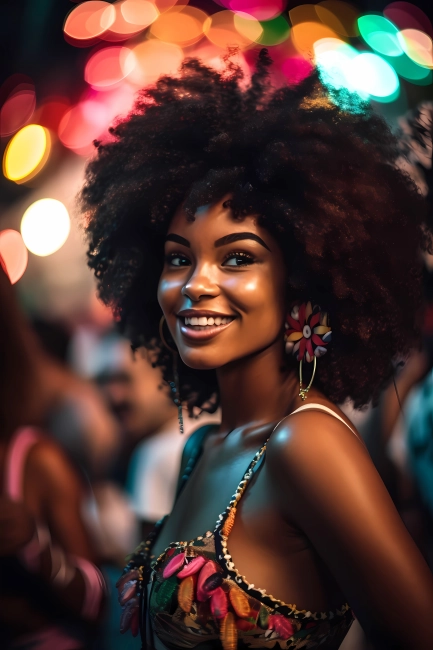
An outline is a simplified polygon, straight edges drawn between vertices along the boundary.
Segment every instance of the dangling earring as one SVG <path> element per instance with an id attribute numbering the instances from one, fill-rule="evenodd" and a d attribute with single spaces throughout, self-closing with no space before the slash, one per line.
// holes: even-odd
<path id="1" fill-rule="evenodd" d="M 310 301 L 293 307 L 290 314 L 286 318 L 284 339 L 286 352 L 291 353 L 296 356 L 299 363 L 299 380 L 300 386 L 299 395 L 304 402 L 307 399 L 308 393 L 312 385 L 315 375 L 317 363 L 317 359 L 325 354 L 327 350 L 325 346 L 329 345 L 332 335 L 327 312 L 321 312 L 320 307 L 316 305 L 313 307 Z M 308 363 L 313 362 L 313 369 L 310 381 L 306 387 L 303 386 L 302 366 L 304 361 Z"/>
<path id="2" fill-rule="evenodd" d="M 172 393 L 173 400 L 178 409 L 178 417 L 180 433 L 184 434 L 184 428 L 182 408 L 182 404 L 180 398 L 178 368 L 178 353 L 177 349 L 171 347 L 167 342 L 164 335 L 163 330 L 165 320 L 165 316 L 163 315 L 160 320 L 159 325 L 159 333 L 161 341 L 165 348 L 169 350 L 172 354 L 173 360 L 173 377 L 174 381 L 168 382 Z"/>

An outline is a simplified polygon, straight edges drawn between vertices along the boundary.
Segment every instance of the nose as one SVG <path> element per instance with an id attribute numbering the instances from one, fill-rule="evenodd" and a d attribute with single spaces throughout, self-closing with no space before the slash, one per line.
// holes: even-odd
<path id="1" fill-rule="evenodd" d="M 219 293 L 219 288 L 216 282 L 212 279 L 212 275 L 208 266 L 195 267 L 196 268 L 181 290 L 182 295 L 187 297 L 194 302 L 198 302 L 200 299 L 216 297 Z"/>

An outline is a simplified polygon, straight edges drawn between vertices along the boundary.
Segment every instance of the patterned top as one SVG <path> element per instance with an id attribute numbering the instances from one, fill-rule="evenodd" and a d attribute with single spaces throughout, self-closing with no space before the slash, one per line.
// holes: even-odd
<path id="1" fill-rule="evenodd" d="M 144 649 L 149 650 L 177 650 L 181 648 L 193 648 L 197 650 L 231 650 L 253 648 L 257 650 L 273 649 L 283 650 L 304 648 L 310 650 L 317 648 L 332 650 L 339 648 L 353 621 L 353 615 L 347 603 L 331 612 L 314 612 L 298 609 L 295 605 L 285 603 L 250 583 L 237 571 L 228 549 L 228 539 L 234 524 L 238 505 L 266 450 L 267 441 L 253 458 L 225 512 L 219 516 L 214 530 L 192 540 L 171 543 L 157 559 L 151 555 L 152 545 L 166 518 L 160 521 L 147 540 L 141 544 L 133 555 L 118 583 L 120 602 L 123 608 L 121 631 L 131 628 L 133 635 L 141 629 Z M 140 599 L 143 612 L 140 616 Z"/>

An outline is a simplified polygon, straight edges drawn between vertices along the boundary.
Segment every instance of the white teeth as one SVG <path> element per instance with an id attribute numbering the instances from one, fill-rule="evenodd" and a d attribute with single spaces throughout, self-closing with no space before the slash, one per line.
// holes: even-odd
<path id="1" fill-rule="evenodd" d="M 185 325 L 198 326 L 204 327 L 207 326 L 211 326 L 215 325 L 218 326 L 227 324 L 234 319 L 227 317 L 219 317 L 212 318 L 214 317 L 185 317 Z"/>

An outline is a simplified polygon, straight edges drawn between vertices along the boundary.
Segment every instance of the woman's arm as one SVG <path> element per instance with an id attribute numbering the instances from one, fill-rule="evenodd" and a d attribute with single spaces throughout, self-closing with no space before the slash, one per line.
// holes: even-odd
<path id="1" fill-rule="evenodd" d="M 271 466 L 277 485 L 285 515 L 303 530 L 336 579 L 365 631 L 377 648 L 415 650 L 431 650 L 433 646 L 433 577 L 415 544 L 403 524 L 363 444 L 347 427 L 331 416 L 318 412 L 305 412 L 293 416 L 276 431 L 268 446 L 267 460 Z"/>
<path id="2" fill-rule="evenodd" d="M 103 603 L 104 583 L 102 576 L 94 563 L 94 556 L 90 540 L 82 518 L 83 490 L 75 471 L 61 451 L 50 440 L 42 440 L 31 450 L 27 463 L 25 480 L 27 504 L 19 503 L 3 498 L 2 511 L 7 520 L 8 535 L 3 540 L 0 533 L 0 553 L 5 555 L 14 553 L 30 571 L 38 574 L 47 581 L 66 607 L 88 620 L 97 620 Z"/>

